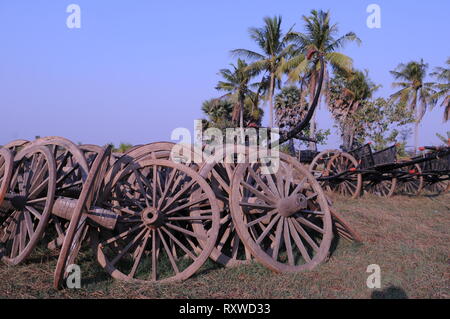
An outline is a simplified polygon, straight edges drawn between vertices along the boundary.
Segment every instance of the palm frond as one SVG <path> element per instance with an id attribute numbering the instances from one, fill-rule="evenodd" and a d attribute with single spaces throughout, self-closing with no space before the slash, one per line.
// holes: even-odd
<path id="1" fill-rule="evenodd" d="M 236 49 L 231 51 L 231 54 L 234 56 L 242 57 L 253 60 L 264 59 L 264 56 L 256 52 L 250 50 L 244 49 Z"/>
<path id="2" fill-rule="evenodd" d="M 341 53 L 337 52 L 330 52 L 325 55 L 325 59 L 330 62 L 330 63 L 333 67 L 334 68 L 340 69 L 347 72 L 351 72 L 353 67 L 353 60 L 349 57 Z"/>

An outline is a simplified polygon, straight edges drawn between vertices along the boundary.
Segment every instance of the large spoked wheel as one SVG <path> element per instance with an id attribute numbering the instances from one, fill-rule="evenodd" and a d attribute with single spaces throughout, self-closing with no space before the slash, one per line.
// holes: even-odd
<path id="1" fill-rule="evenodd" d="M 9 149 L 9 150 L 13 152 L 13 155 L 17 153 L 18 151 L 22 149 L 30 143 L 29 141 L 20 139 L 19 140 L 15 140 L 3 146 L 3 148 Z"/>
<path id="2" fill-rule="evenodd" d="M 55 192 L 56 196 L 63 196 L 73 198 L 78 198 L 88 175 L 90 166 L 96 155 L 94 153 L 99 149 L 92 146 L 84 146 L 84 150 L 70 140 L 57 136 L 46 137 L 35 140 L 29 145 L 36 146 L 45 146 L 50 150 L 55 160 L 56 168 L 56 188 Z M 50 215 L 49 225 L 46 230 L 44 239 L 48 244 L 48 249 L 55 249 L 61 246 L 64 239 L 65 234 L 69 221 L 54 215 Z M 88 164 L 85 155 L 92 159 Z"/>
<path id="3" fill-rule="evenodd" d="M 5 195 L 8 189 L 10 181 L 12 176 L 13 164 L 13 157 L 11 153 L 8 149 L 4 148 L 0 148 L 0 209 Z"/>
<path id="4" fill-rule="evenodd" d="M 212 260 L 228 267 L 231 267 L 247 263 L 252 259 L 251 253 L 244 245 L 240 239 L 235 227 L 229 208 L 229 203 L 231 196 L 231 182 L 236 166 L 236 158 L 241 154 L 248 160 L 248 148 L 231 146 L 224 148 L 222 154 L 217 154 L 213 156 L 213 160 L 209 160 L 203 164 L 199 171 L 200 175 L 206 179 L 208 183 L 212 188 L 218 201 L 221 211 L 220 227 L 219 234 L 216 245 L 210 256 Z"/>
<path id="5" fill-rule="evenodd" d="M 80 145 L 79 148 L 83 153 L 87 163 L 90 168 L 98 154 L 100 154 L 103 150 L 103 148 L 99 146 L 90 144 L 82 144 L 84 145 Z"/>
<path id="6" fill-rule="evenodd" d="M 109 209 L 120 214 L 114 232 L 102 231 L 94 234 L 94 245 L 99 263 L 113 277 L 121 280 L 142 282 L 155 281 L 161 282 L 186 279 L 193 275 L 207 260 L 215 245 L 219 230 L 220 215 L 217 200 L 211 188 L 201 176 L 189 167 L 167 160 L 149 159 L 148 158 L 131 163 L 120 172 L 113 180 L 110 197 L 112 205 Z M 201 224 L 202 231 L 194 230 L 193 224 Z M 195 201 L 191 197 L 195 192 Z"/>
<path id="7" fill-rule="evenodd" d="M 277 272 L 294 272 L 312 269 L 327 257 L 332 239 L 332 223 L 330 211 L 326 198 L 320 186 L 313 176 L 301 165 L 291 158 L 281 155 L 286 158 L 283 162 L 290 165 L 280 165 L 280 169 L 274 174 L 265 174 L 262 165 L 257 163 L 253 164 L 247 163 L 238 165 L 234 174 L 232 182 L 231 211 L 240 238 L 258 261 L 267 267 Z"/>
<path id="8" fill-rule="evenodd" d="M 12 152 L 5 148 L 0 148 L 0 225 L 4 221 L 6 217 L 8 217 L 7 213 L 2 208 L 2 204 L 6 193 L 9 187 L 12 175 L 13 165 L 13 157 Z M 2 235 L 0 232 L 0 239 Z"/>
<path id="9" fill-rule="evenodd" d="M 450 189 L 450 181 L 448 180 L 437 180 L 439 181 L 432 182 L 426 185 L 425 188 L 430 194 L 435 195 L 439 195 L 449 191 Z"/>
<path id="10" fill-rule="evenodd" d="M 20 151 L 14 158 L 15 166 L 14 174 L 11 180 L 7 201 L 9 204 L 8 217 L 1 226 L 0 232 L 2 235 L 0 242 L 3 246 L 3 255 L 2 260 L 7 263 L 15 265 L 21 262 L 27 258 L 42 237 L 49 220 L 54 199 L 56 184 L 56 166 L 51 152 L 46 147 L 32 146 L 28 146 Z"/>
<path id="11" fill-rule="evenodd" d="M 114 178 L 120 172 L 129 164 L 142 158 L 163 159 L 169 159 L 171 150 L 175 144 L 170 142 L 157 142 L 133 147 L 119 157 L 110 168 L 107 173 L 105 177 L 106 191 L 104 192 L 108 195 Z"/>
<path id="12" fill-rule="evenodd" d="M 340 153 L 340 151 L 338 150 L 327 150 L 320 152 L 313 160 L 309 166 L 309 170 L 313 176 L 317 179 L 321 177 L 325 177 L 329 176 L 329 172 L 327 168 L 328 166 L 329 161 L 336 155 Z M 331 190 L 330 189 L 327 182 L 323 181 L 319 181 L 319 183 L 322 187 L 323 188 L 327 190 Z"/>
<path id="13" fill-rule="evenodd" d="M 393 178 L 390 173 L 380 173 L 375 176 L 371 177 L 369 181 L 365 182 L 364 188 L 366 192 L 376 195 L 380 197 L 386 197 L 388 198 L 393 196 L 395 192 L 397 184 L 397 178 Z"/>
<path id="14" fill-rule="evenodd" d="M 405 167 L 401 169 L 405 174 L 405 175 L 399 178 L 397 182 L 397 192 L 402 195 L 415 196 L 419 195 L 423 189 L 424 185 L 424 178 L 422 175 L 422 171 L 419 165 L 417 164 Z"/>
<path id="15" fill-rule="evenodd" d="M 337 192 L 341 195 L 354 199 L 360 196 L 362 189 L 362 175 L 353 173 L 351 172 L 356 170 L 358 166 L 357 160 L 351 155 L 347 153 L 342 152 L 333 156 L 328 162 L 327 169 L 329 176 L 337 176 L 341 175 L 342 176 L 335 179 L 331 179 L 328 185 L 331 190 Z"/>
<path id="16" fill-rule="evenodd" d="M 80 192 L 83 184 L 87 177 L 89 171 L 89 167 L 83 152 L 79 147 L 69 140 L 61 137 L 45 137 L 34 141 L 29 145 L 38 146 L 46 146 L 51 150 L 57 166 L 57 187 L 56 191 L 58 196 L 76 197 Z"/>

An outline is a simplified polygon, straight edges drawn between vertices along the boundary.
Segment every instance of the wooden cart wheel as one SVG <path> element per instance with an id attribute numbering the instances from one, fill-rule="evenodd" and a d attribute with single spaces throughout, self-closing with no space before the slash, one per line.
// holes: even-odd
<path id="1" fill-rule="evenodd" d="M 356 170 L 358 167 L 358 161 L 351 155 L 342 151 L 341 153 L 334 155 L 328 162 L 327 167 L 327 171 L 330 176 L 336 176 L 344 172 L 350 172 L 335 180 L 330 180 L 328 187 L 333 191 L 337 192 L 341 195 L 349 197 L 353 199 L 357 198 L 361 195 L 362 187 L 362 175 L 360 174 L 351 173 L 352 170 Z"/>
<path id="2" fill-rule="evenodd" d="M 68 193 L 72 193 L 79 194 L 84 181 L 86 180 L 89 170 L 89 166 L 82 150 L 75 144 L 69 140 L 61 137 L 44 137 L 34 141 L 29 145 L 40 145 L 49 147 L 53 154 L 57 167 L 57 187 L 56 191 L 58 196 Z"/>
<path id="3" fill-rule="evenodd" d="M 415 196 L 419 195 L 422 190 L 424 186 L 424 177 L 421 175 L 422 173 L 421 167 L 417 164 L 415 164 L 403 168 L 400 170 L 406 173 L 406 175 L 398 178 L 397 183 L 397 193 L 404 195 Z"/>
<path id="4" fill-rule="evenodd" d="M 170 152 L 172 148 L 175 144 L 170 142 L 157 142 L 144 145 L 138 146 L 133 147 L 120 156 L 109 169 L 105 177 L 105 182 L 107 189 L 112 182 L 113 178 L 129 164 L 143 157 L 147 157 L 159 159 L 170 159 Z M 109 194 L 110 190 L 106 189 L 104 193 Z"/>
<path id="5" fill-rule="evenodd" d="M 92 158 L 88 164 L 85 155 L 93 156 L 92 153 L 98 151 L 98 147 L 87 145 L 84 150 L 68 139 L 61 137 L 53 136 L 55 137 L 46 137 L 35 140 L 29 145 L 38 145 L 48 147 L 54 157 L 56 165 L 56 188 L 55 192 L 56 196 L 64 196 L 74 198 L 78 198 L 82 188 L 87 178 L 89 172 L 89 168 L 92 163 Z M 66 230 L 68 226 L 68 221 L 55 215 L 51 215 L 48 226 L 45 232 L 45 240 L 48 248 L 52 250 L 62 246 Z"/>
<path id="6" fill-rule="evenodd" d="M 238 148 L 234 146 L 229 146 L 224 148 L 222 153 L 214 155 L 212 159 L 208 159 L 201 167 L 199 171 L 200 175 L 207 180 L 208 184 L 211 186 L 217 198 L 221 212 L 220 226 L 218 239 L 215 247 L 210 255 L 211 259 L 227 267 L 231 267 L 247 263 L 252 259 L 251 253 L 244 245 L 240 239 L 238 233 L 236 232 L 234 223 L 229 210 L 229 203 L 231 195 L 231 182 L 236 165 L 234 158 L 239 154 L 248 154 L 248 148 L 244 147 Z M 200 225 L 194 225 L 194 232 L 198 226 Z M 247 158 L 249 156 L 243 155 Z"/>
<path id="7" fill-rule="evenodd" d="M 9 193 L 10 197 L 8 200 L 10 206 L 7 218 L 0 227 L 2 236 L 0 241 L 3 245 L 3 255 L 2 260 L 7 263 L 15 265 L 21 262 L 30 255 L 33 249 L 41 238 L 49 220 L 54 199 L 56 184 L 56 166 L 51 152 L 45 147 L 29 145 L 20 151 L 14 158 L 14 173 L 10 184 Z"/>
<path id="8" fill-rule="evenodd" d="M 13 157 L 11 153 L 12 152 L 5 148 L 0 148 L 0 208 L 3 201 L 5 195 L 8 189 L 10 181 L 12 176 L 13 164 Z"/>
<path id="9" fill-rule="evenodd" d="M 11 150 L 13 153 L 14 154 L 21 149 L 28 145 L 30 142 L 26 140 L 18 139 L 19 140 L 15 140 L 3 146 L 3 148 L 5 148 Z"/>
<path id="10" fill-rule="evenodd" d="M 175 162 L 181 162 L 187 164 L 195 170 L 198 170 L 198 165 L 194 163 L 188 163 L 187 157 L 183 159 L 178 158 L 174 160 L 171 155 L 171 151 L 176 144 L 171 142 L 156 142 L 148 144 L 134 147 L 126 152 L 111 165 L 105 177 L 105 189 L 104 194 L 110 194 L 113 180 L 115 176 L 129 164 L 138 160 L 151 158 L 152 159 L 160 159 L 171 160 Z M 190 145 L 182 146 L 182 153 L 185 154 L 190 153 L 191 159 L 194 155 L 193 151 Z"/>
<path id="11" fill-rule="evenodd" d="M 425 189 L 429 192 L 434 195 L 438 195 L 449 191 L 450 189 L 450 181 L 446 180 L 442 180 L 440 181 L 432 182 L 425 186 Z"/>
<path id="12" fill-rule="evenodd" d="M 63 280 L 67 277 L 67 267 L 74 262 L 81 246 L 81 243 L 87 232 L 86 215 L 82 216 L 82 214 L 87 212 L 91 206 L 92 203 L 95 202 L 109 163 L 109 157 L 111 153 L 111 147 L 107 147 L 96 156 L 76 204 L 69 223 L 58 259 L 54 275 L 54 287 L 58 289 L 58 288 L 62 287 Z"/>
<path id="13" fill-rule="evenodd" d="M 47 247 L 52 250 L 54 250 L 61 247 L 63 243 L 66 231 L 69 225 L 69 221 L 54 215 L 52 215 L 49 224 L 54 227 L 49 227 L 46 229 L 54 228 L 55 232 L 47 231 L 48 235 L 48 243 Z M 99 146 L 90 144 L 83 144 L 78 146 L 78 147 L 83 153 L 85 159 L 89 168 L 91 167 L 97 155 L 103 151 L 103 148 Z M 68 165 L 77 165 L 78 161 L 70 160 Z M 87 176 L 87 172 L 86 174 L 78 174 L 78 176 Z M 79 178 L 84 183 L 86 178 Z M 80 169 L 85 170 L 83 163 Z M 64 157 L 59 157 L 60 162 Z M 57 161 L 57 166 L 59 164 Z M 83 162 L 82 160 L 79 162 Z M 58 188 L 57 191 L 58 194 Z"/>
<path id="14" fill-rule="evenodd" d="M 239 164 L 236 169 L 232 180 L 231 211 L 239 236 L 255 258 L 265 266 L 277 272 L 295 272 L 313 268 L 327 257 L 333 235 L 331 215 L 327 200 L 321 187 L 307 169 L 291 158 L 286 158 L 283 162 L 290 165 L 280 165 L 280 169 L 274 174 L 263 174 L 261 164 Z M 280 154 L 283 158 L 288 156 Z"/>
<path id="15" fill-rule="evenodd" d="M 382 197 L 392 197 L 395 192 L 397 184 L 397 178 L 393 178 L 390 173 L 381 173 L 371 177 L 368 181 L 364 183 L 364 190 L 370 193 Z"/>
<path id="16" fill-rule="evenodd" d="M 114 177 L 111 195 L 113 207 L 108 208 L 121 214 L 112 233 L 102 231 L 94 234 L 93 242 L 99 264 L 116 279 L 141 282 L 158 281 L 162 282 L 187 279 L 195 273 L 208 258 L 215 245 L 219 230 L 220 215 L 217 200 L 211 188 L 203 178 L 192 169 L 184 165 L 167 160 L 145 158 L 130 164 Z M 192 225 L 201 222 L 204 233 L 194 232 Z M 191 201 L 191 196 L 195 191 L 198 196 L 195 201 Z"/>
<path id="17" fill-rule="evenodd" d="M 103 151 L 103 148 L 97 145 L 87 144 L 81 144 L 83 145 L 79 145 L 79 149 L 82 151 L 85 158 L 87 162 L 89 167 L 92 166 L 93 163 L 97 155 Z"/>
<path id="18" fill-rule="evenodd" d="M 326 150 L 321 152 L 313 159 L 313 160 L 309 166 L 309 170 L 313 176 L 317 179 L 317 178 L 329 176 L 329 173 L 327 168 L 328 166 L 329 161 L 336 155 L 340 153 L 342 151 L 336 150 Z M 322 187 L 323 188 L 329 191 L 330 189 L 327 182 L 321 181 L 319 181 L 319 183 Z"/>

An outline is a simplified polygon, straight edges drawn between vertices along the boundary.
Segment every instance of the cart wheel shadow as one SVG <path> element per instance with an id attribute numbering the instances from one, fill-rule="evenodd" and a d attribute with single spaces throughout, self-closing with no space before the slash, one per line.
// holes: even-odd
<path id="1" fill-rule="evenodd" d="M 338 246 L 342 239 L 336 232 L 337 231 L 333 230 L 335 235 L 331 243 L 329 251 L 329 257 L 331 257 L 337 249 Z"/>
<path id="2" fill-rule="evenodd" d="M 371 295 L 371 299 L 409 299 L 408 295 L 406 293 L 402 288 L 394 286 L 390 286 L 382 290 L 373 291 Z"/>
<path id="3" fill-rule="evenodd" d="M 329 257 L 332 257 L 334 253 L 342 242 L 349 243 L 350 243 L 351 247 L 356 248 L 363 246 L 363 242 L 354 241 L 350 242 L 350 241 L 344 238 L 337 233 L 337 230 L 334 229 L 333 232 L 334 232 L 334 236 L 330 246 L 329 253 Z"/>
<path id="4" fill-rule="evenodd" d="M 93 274 L 85 278 L 83 278 L 82 282 L 83 286 L 97 285 L 100 284 L 113 280 L 113 279 L 108 273 L 103 270 L 98 270 L 100 271 L 97 271 Z"/>

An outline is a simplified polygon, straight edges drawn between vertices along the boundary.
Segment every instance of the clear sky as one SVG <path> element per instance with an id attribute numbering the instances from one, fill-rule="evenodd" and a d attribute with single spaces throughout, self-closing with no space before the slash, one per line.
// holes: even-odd
<path id="1" fill-rule="evenodd" d="M 257 49 L 248 36 L 248 27 L 262 25 L 263 16 L 283 15 L 285 30 L 295 23 L 298 30 L 302 29 L 301 16 L 313 9 L 330 9 L 333 21 L 339 23 L 341 34 L 352 30 L 364 41 L 360 47 L 355 44 L 348 45 L 343 52 L 351 56 L 357 68 L 368 69 L 372 81 L 384 85 L 377 95 L 386 96 L 392 93 L 390 71 L 400 63 L 423 58 L 432 68 L 443 64 L 450 55 L 450 0 L 411 1 L 403 0 L 390 1 L 372 0 L 321 1 L 281 0 L 214 1 L 206 0 L 175 1 L 133 0 L 0 0 L 0 145 L 17 138 L 32 139 L 36 136 L 62 135 L 76 142 L 101 144 L 127 142 L 135 144 L 169 140 L 173 129 L 179 127 L 193 128 L 194 120 L 203 116 L 200 109 L 203 100 L 219 95 L 214 88 L 219 78 L 216 72 L 233 61 L 229 51 L 236 48 Z M 421 144 L 438 143 L 435 133 L 450 131 L 450 123 L 442 124 L 442 107 L 436 107 L 434 111 L 428 113 L 421 124 Z M 366 24 L 367 15 L 366 8 L 372 2 L 381 6 L 382 29 L 369 29 Z M 81 29 L 68 29 L 66 8 L 73 2 L 81 7 Z M 319 112 L 319 127 L 332 128 L 332 120 L 323 107 Z M 339 146 L 338 136 L 330 137 L 329 146 Z"/>

